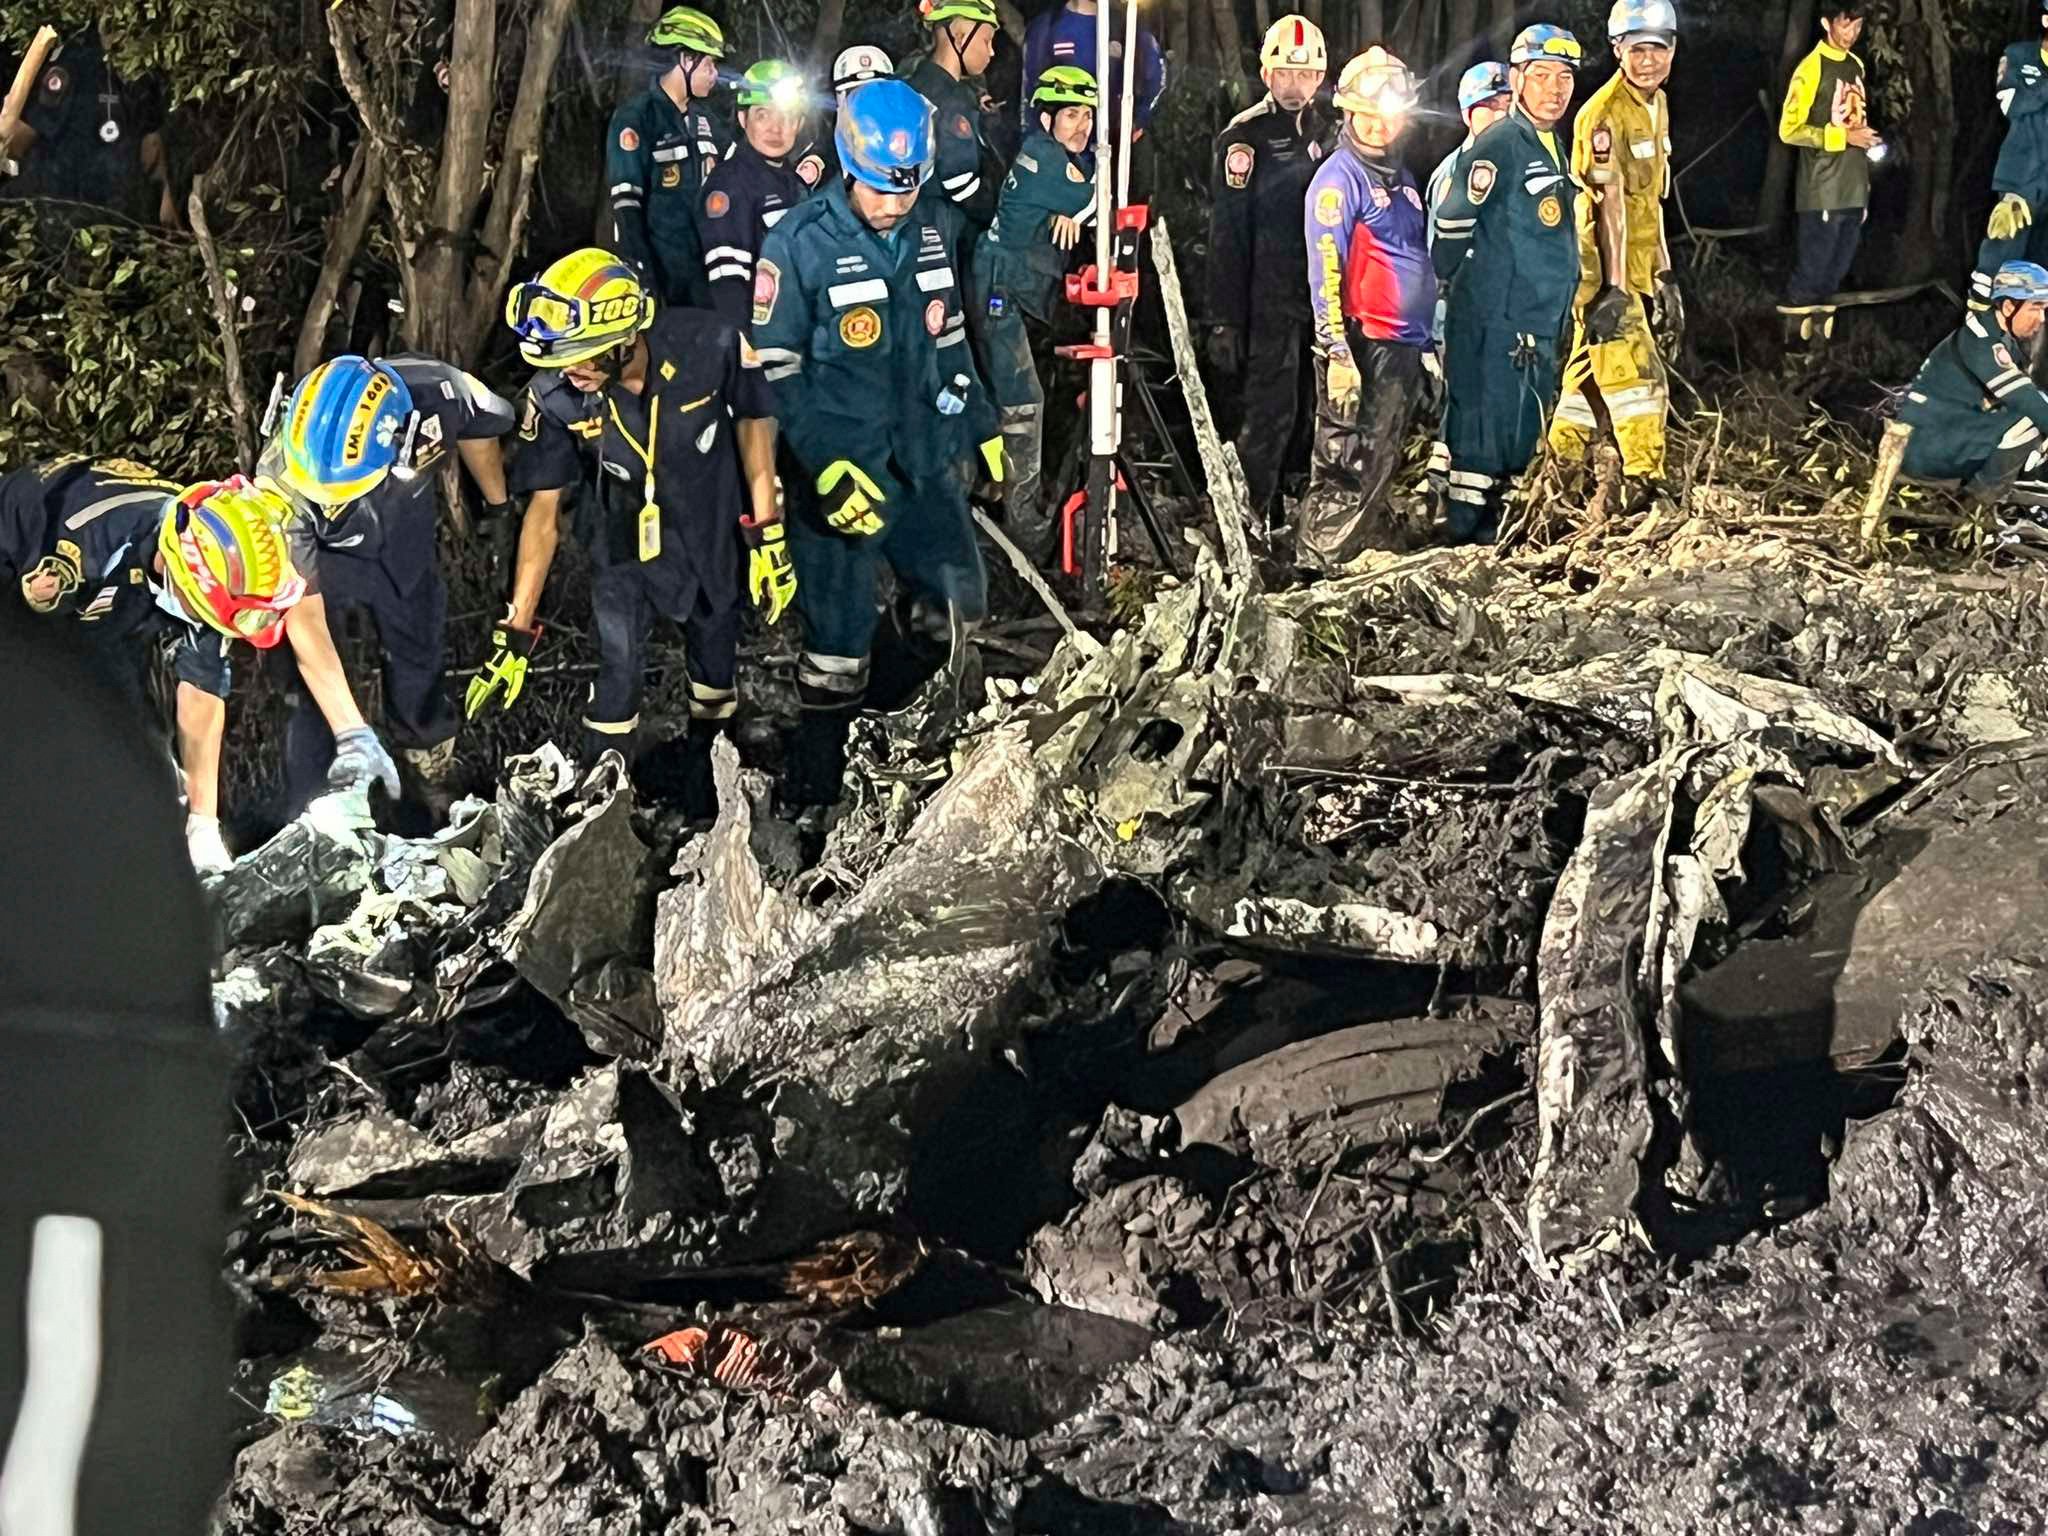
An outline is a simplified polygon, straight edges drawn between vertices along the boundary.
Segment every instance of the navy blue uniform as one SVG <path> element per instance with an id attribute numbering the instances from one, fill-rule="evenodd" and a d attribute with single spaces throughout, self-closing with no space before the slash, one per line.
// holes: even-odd
<path id="1" fill-rule="evenodd" d="M 907 61 L 897 74 L 933 104 L 937 163 L 932 174 L 937 193 L 927 190 L 925 197 L 942 196 L 965 216 L 952 253 L 957 270 L 965 271 L 975 234 L 987 227 L 993 218 L 1004 173 L 1000 157 L 991 146 L 983 119 L 988 103 L 979 79 L 954 80 L 927 52 Z"/>
<path id="2" fill-rule="evenodd" d="M 375 622 L 382 661 L 385 724 L 393 744 L 410 751 L 431 748 L 454 738 L 459 722 L 445 689 L 446 586 L 437 557 L 439 471 L 458 441 L 497 438 L 510 434 L 516 422 L 511 405 L 465 371 L 429 357 L 403 356 L 376 360 L 405 381 L 420 419 L 413 438 L 412 476 L 389 475 L 376 489 L 330 515 L 283 490 L 281 441 L 273 440 L 259 461 L 259 476 L 293 501 L 300 511 L 289 526 L 293 558 L 310 591 L 323 596 L 331 624 L 349 610 L 365 611 Z M 298 684 L 296 662 L 288 645 L 274 651 L 296 704 L 286 731 L 286 806 L 294 811 L 325 788 L 334 740 L 311 694 Z"/>
<path id="3" fill-rule="evenodd" d="M 1438 239 L 1431 253 L 1437 274 L 1450 285 L 1446 301 L 1445 371 L 1448 400 L 1443 433 L 1450 453 L 1449 510 L 1453 538 L 1492 538 L 1507 490 L 1532 459 L 1558 395 L 1558 346 L 1580 276 L 1575 217 L 1577 189 L 1554 133 L 1540 133 L 1518 108 L 1478 137 L 1457 163 L 1438 213 Z"/>
<path id="4" fill-rule="evenodd" d="M 50 54 L 26 101 L 21 121 L 36 133 L 35 145 L 22 157 L 18 178 L 0 177 L 0 197 L 43 198 L 95 206 L 139 222 L 156 223 L 162 195 L 162 184 L 143 166 L 143 141 L 162 129 L 163 111 L 159 92 L 148 83 L 124 81 L 112 71 L 96 41 L 73 41 L 61 45 Z"/>
<path id="5" fill-rule="evenodd" d="M 1972 493 L 1987 500 L 2019 499 L 2040 500 L 2040 485 L 2015 499 L 2014 486 L 2039 480 L 2041 459 L 2048 456 L 2048 397 L 2028 376 L 2019 347 L 1989 313 L 1975 312 L 1926 359 L 1899 405 L 1898 418 L 1913 427 L 1901 468 L 1913 478 L 1963 481 Z"/>
<path id="6" fill-rule="evenodd" d="M 614 382 L 598 395 L 583 395 L 558 369 L 537 372 L 522 401 L 519 452 L 512 475 L 514 494 L 581 490 L 575 526 L 594 566 L 593 601 L 600 646 L 600 669 L 585 718 L 586 729 L 601 737 L 628 737 L 637 724 L 646 660 L 645 645 L 656 615 L 683 626 L 688 648 L 693 719 L 720 720 L 734 713 L 739 591 L 737 524 L 747 508 L 733 422 L 772 416 L 774 401 L 740 328 L 705 310 L 661 309 L 646 335 L 649 352 L 644 388 L 638 395 Z M 659 534 L 651 557 L 644 549 L 639 527 L 648 501 L 650 455 Z"/>
<path id="7" fill-rule="evenodd" d="M 2004 241 L 1988 237 L 1982 242 L 1971 280 L 1971 300 L 1978 305 L 1988 304 L 1992 278 L 2003 263 L 2019 260 L 2041 261 L 2048 252 L 2048 60 L 2039 41 L 2015 43 L 2006 49 L 1998 66 L 1995 97 L 2008 125 L 1994 169 L 1991 188 L 1998 199 L 2011 192 L 2025 199 L 2033 216 L 2032 224 Z"/>
<path id="8" fill-rule="evenodd" d="M 769 161 L 743 139 L 707 179 L 697 222 L 711 309 L 743 331 L 750 322 L 755 264 L 766 232 L 808 195 L 810 188 L 800 174 L 795 155 L 787 162 Z"/>
<path id="9" fill-rule="evenodd" d="M 997 414 L 975 370 L 952 253 L 964 222 L 952 204 L 926 196 L 885 238 L 859 219 L 841 182 L 794 211 L 769 233 L 760 261 L 752 323 L 788 448 L 800 472 L 786 479 L 790 548 L 800 578 L 797 605 L 804 622 L 805 650 L 798 666 L 799 697 L 809 712 L 833 711 L 843 749 L 843 722 L 865 694 L 870 649 L 877 621 L 876 568 L 885 559 L 909 588 L 969 623 L 986 614 L 985 576 L 967 502 L 969 462 L 977 444 L 998 434 Z M 825 522 L 814 487 L 820 474 L 842 459 L 859 467 L 882 492 L 883 531 L 871 536 L 838 533 Z M 813 789 L 836 799 L 839 770 L 827 760 Z"/>
<path id="10" fill-rule="evenodd" d="M 158 540 L 167 500 L 182 488 L 138 464 L 71 456 L 23 467 L 0 478 L 0 577 L 25 596 L 25 581 L 39 571 L 58 576 L 60 595 L 42 610 L 90 624 L 89 637 L 109 676 L 140 706 L 149 663 L 159 643 L 171 646 L 176 678 L 217 697 L 226 698 L 231 680 L 224 636 L 189 619 L 155 567 Z"/>
<path id="11" fill-rule="evenodd" d="M 702 103 L 693 101 L 687 110 L 678 108 L 658 81 L 620 107 L 611 119 L 606 156 L 614 229 L 613 247 L 644 273 L 658 298 L 666 304 L 702 304 L 708 300 L 696 215 L 706 180 L 729 151 L 731 135 Z"/>
<path id="12" fill-rule="evenodd" d="M 1032 331 L 1051 325 L 1071 255 L 1052 242 L 1051 221 L 1061 215 L 1092 225 L 1094 156 L 1071 154 L 1048 134 L 1037 130 L 1024 141 L 1004 182 L 995 220 L 977 241 L 971 267 L 969 311 L 984 372 L 999 411 L 1009 468 L 1004 495 L 1009 526 L 1026 548 L 1038 553 L 1051 524 L 1040 504 L 1044 394 L 1033 353 Z"/>

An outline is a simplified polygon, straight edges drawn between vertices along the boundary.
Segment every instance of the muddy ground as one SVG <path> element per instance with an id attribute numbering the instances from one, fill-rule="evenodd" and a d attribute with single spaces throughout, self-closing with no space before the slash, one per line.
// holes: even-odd
<path id="1" fill-rule="evenodd" d="M 862 725 L 849 801 L 819 856 L 770 813 L 767 776 L 724 754 L 718 826 L 680 829 L 611 774 L 581 783 L 544 753 L 432 843 L 380 837 L 339 808 L 244 860 L 224 883 L 220 1024 L 238 1052 L 239 1216 L 226 1267 L 238 1301 L 245 1444 L 218 1517 L 225 1532 L 1002 1536 L 1191 1532 L 2022 1532 L 2039 1530 L 2048 1314 L 2048 888 L 2048 629 L 2038 571 L 1861 564 L 1836 540 L 1699 505 L 1653 533 L 1512 557 L 1436 550 L 1278 593 L 1213 555 L 1109 644 L 1070 638 L 1041 670 L 935 680 L 897 714 Z"/>

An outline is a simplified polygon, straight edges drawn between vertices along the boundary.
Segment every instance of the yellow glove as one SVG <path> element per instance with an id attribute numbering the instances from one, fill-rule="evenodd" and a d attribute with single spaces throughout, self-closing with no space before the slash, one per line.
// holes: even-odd
<path id="1" fill-rule="evenodd" d="M 1988 234 L 1993 239 L 2011 239 L 2031 224 L 2031 211 L 2026 199 L 2015 193 L 2007 193 L 2001 199 L 1990 216 Z"/>
<path id="2" fill-rule="evenodd" d="M 877 486 L 860 468 L 849 460 L 841 459 L 830 464 L 816 482 L 821 498 L 820 509 L 828 525 L 836 532 L 871 537 L 882 531 L 886 523 L 875 510 L 885 499 Z"/>
<path id="3" fill-rule="evenodd" d="M 469 684 L 464 698 L 467 718 L 475 719 L 502 688 L 504 695 L 500 708 L 509 710 L 521 694 L 530 659 L 540 638 L 541 625 L 526 630 L 513 626 L 510 609 L 494 630 L 492 636 L 493 653 Z"/>
<path id="4" fill-rule="evenodd" d="M 1005 482 L 1005 457 L 1003 439 L 998 435 L 980 443 L 979 450 L 991 481 L 999 485 Z"/>
<path id="5" fill-rule="evenodd" d="M 776 521 L 753 530 L 758 541 L 750 551 L 749 586 L 752 599 L 764 612 L 767 623 L 776 623 L 795 597 L 798 582 L 787 544 L 784 526 Z"/>
<path id="6" fill-rule="evenodd" d="M 1361 396 L 1362 384 L 1361 377 L 1348 355 L 1333 355 L 1328 360 L 1326 370 L 1326 389 L 1332 404 L 1343 410 L 1357 406 Z"/>

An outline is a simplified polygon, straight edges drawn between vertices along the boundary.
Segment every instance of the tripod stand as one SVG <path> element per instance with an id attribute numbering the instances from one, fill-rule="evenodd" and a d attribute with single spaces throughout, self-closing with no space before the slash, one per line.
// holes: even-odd
<path id="1" fill-rule="evenodd" d="M 1121 433 L 1112 461 L 1115 493 L 1130 498 L 1162 569 L 1179 576 L 1181 572 L 1140 472 L 1169 473 L 1181 493 L 1193 501 L 1200 496 L 1191 473 L 1168 427 L 1157 394 L 1176 380 L 1170 360 L 1148 348 L 1133 348 L 1124 357 L 1124 376 L 1118 386 L 1135 394 L 1164 457 L 1156 459 L 1135 459 Z M 1085 432 L 1077 436 L 1064 458 L 1058 484 L 1071 489 L 1060 505 L 1060 566 L 1065 575 L 1086 577 L 1091 591 L 1097 590 L 1119 546 L 1113 516 L 1089 517 L 1091 456 Z M 1089 402 L 1085 391 L 1077 400 L 1084 422 L 1087 418 Z M 1061 347 L 1058 353 L 1069 357 L 1086 349 Z"/>

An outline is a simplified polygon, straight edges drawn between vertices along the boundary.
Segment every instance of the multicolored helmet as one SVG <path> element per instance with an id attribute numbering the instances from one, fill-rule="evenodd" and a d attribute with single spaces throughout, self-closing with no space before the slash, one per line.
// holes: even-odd
<path id="1" fill-rule="evenodd" d="M 853 46 L 841 51 L 832 65 L 831 83 L 835 92 L 843 92 L 855 86 L 894 76 L 894 65 L 889 55 L 873 45 L 862 44 Z"/>
<path id="2" fill-rule="evenodd" d="M 377 488 L 395 466 L 413 405 L 408 387 L 393 369 L 360 356 L 346 355 L 323 362 L 298 383 L 286 407 L 279 437 L 282 449 L 280 477 L 287 489 L 324 508 L 338 509 Z"/>
<path id="3" fill-rule="evenodd" d="M 194 619 L 232 639 L 244 639 L 262 650 L 274 647 L 284 636 L 284 614 L 305 595 L 305 583 L 292 565 L 283 525 L 292 512 L 285 499 L 238 476 L 223 482 L 203 482 L 186 488 L 167 501 L 157 544 L 167 582 Z"/>
<path id="4" fill-rule="evenodd" d="M 934 109 L 928 100 L 899 78 L 873 82 L 847 95 L 839 113 L 834 137 L 842 170 L 857 181 L 884 192 L 899 193 L 918 190 L 932 173 L 935 159 Z"/>
<path id="5" fill-rule="evenodd" d="M 521 358 L 539 368 L 564 368 L 597 357 L 624 345 L 653 323 L 655 305 L 634 269 L 620 257 L 596 247 L 577 250 L 551 263 L 536 279 L 515 285 L 507 295 L 505 322 L 519 337 Z"/>
<path id="6" fill-rule="evenodd" d="M 1326 72 L 1328 63 L 1327 47 L 1323 32 L 1316 24 L 1301 15 L 1289 14 L 1281 17 L 1268 28 L 1261 43 L 1259 58 L 1262 72 L 1285 68 Z"/>
<path id="7" fill-rule="evenodd" d="M 1474 109 L 1510 92 L 1508 66 L 1498 61 L 1488 61 L 1471 66 L 1464 72 L 1458 83 L 1457 102 L 1461 116 L 1468 120 Z"/>
<path id="8" fill-rule="evenodd" d="M 743 74 L 735 92 L 736 105 L 741 108 L 769 106 L 791 113 L 803 113 L 808 107 L 808 94 L 802 72 L 796 65 L 780 59 L 766 59 L 753 64 Z"/>
<path id="9" fill-rule="evenodd" d="M 1070 105 L 1096 108 L 1099 104 L 1099 95 L 1095 78 L 1087 70 L 1071 65 L 1055 65 L 1046 69 L 1040 76 L 1030 98 L 1033 105 L 1054 110 L 1061 106 Z"/>
<path id="10" fill-rule="evenodd" d="M 1392 117 L 1413 108 L 1417 98 L 1415 79 L 1402 60 L 1376 44 L 1344 65 L 1332 102 L 1342 112 Z"/>
<path id="11" fill-rule="evenodd" d="M 2013 261 L 2002 264 L 1993 276 L 1990 295 L 1994 301 L 2010 299 L 2020 303 L 2048 302 L 2048 269 L 2039 264 L 2027 261 Z"/>
<path id="12" fill-rule="evenodd" d="M 647 43 L 656 47 L 698 53 L 713 59 L 723 58 L 728 48 L 719 24 L 703 11 L 685 6 L 672 8 L 662 13 L 647 33 Z"/>
<path id="13" fill-rule="evenodd" d="M 1610 11 L 1607 25 L 1609 41 L 1616 43 L 1660 42 L 1667 46 L 1675 43 L 1678 28 L 1676 11 L 1670 0 L 1617 0 Z"/>
<path id="14" fill-rule="evenodd" d="M 1583 63 L 1583 51 L 1574 34 L 1564 28 L 1548 24 L 1535 24 L 1523 29 L 1513 40 L 1509 61 L 1511 65 L 1519 66 L 1542 60 L 1563 62 L 1576 71 Z"/>

